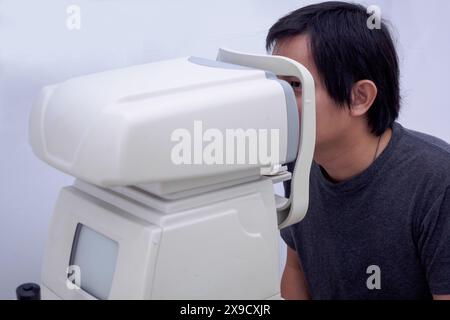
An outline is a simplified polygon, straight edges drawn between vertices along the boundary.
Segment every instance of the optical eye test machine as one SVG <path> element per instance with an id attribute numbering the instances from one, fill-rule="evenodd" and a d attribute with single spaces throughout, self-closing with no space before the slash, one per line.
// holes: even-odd
<path id="1" fill-rule="evenodd" d="M 308 70 L 300 64 L 286 57 L 246 54 L 220 48 L 216 60 L 189 57 L 146 64 L 75 78 L 43 89 L 31 112 L 29 138 L 34 154 L 52 166 L 76 178 L 73 185 L 62 188 L 56 203 L 44 252 L 40 293 L 44 299 L 279 299 L 279 230 L 302 220 L 308 208 L 310 170 L 315 144 L 315 105 L 314 82 Z M 171 133 L 178 128 L 191 128 L 196 120 L 201 120 L 204 127 L 224 129 L 279 129 L 279 163 L 264 164 L 174 164 L 171 160 Z M 275 76 L 296 76 L 302 84 L 302 109 L 300 120 L 293 88 Z M 291 179 L 291 191 L 289 200 L 275 194 L 273 184 Z M 293 174 L 279 168 L 294 160 L 296 164 Z"/>

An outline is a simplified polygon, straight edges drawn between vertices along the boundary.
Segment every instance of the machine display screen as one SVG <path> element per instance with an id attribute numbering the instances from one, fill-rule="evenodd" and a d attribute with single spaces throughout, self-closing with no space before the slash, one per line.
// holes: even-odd
<path id="1" fill-rule="evenodd" d="M 73 243 L 70 261 L 70 266 L 78 266 L 80 274 L 80 288 L 98 299 L 107 299 L 111 288 L 118 254 L 118 243 L 111 239 L 82 224 L 78 224 L 76 230 Z"/>

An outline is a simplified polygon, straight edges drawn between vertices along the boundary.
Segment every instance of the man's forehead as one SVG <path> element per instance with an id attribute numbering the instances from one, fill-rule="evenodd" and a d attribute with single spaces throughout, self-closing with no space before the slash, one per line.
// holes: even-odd
<path id="1" fill-rule="evenodd" d="M 275 44 L 272 54 L 287 57 L 296 61 L 300 63 L 306 67 L 310 72 L 315 72 L 316 68 L 315 67 L 314 60 L 311 53 L 311 49 L 310 45 L 309 36 L 305 34 L 300 34 L 302 35 L 298 35 L 281 39 Z"/>
<path id="2" fill-rule="evenodd" d="M 312 58 L 310 53 L 309 38 L 307 35 L 301 34 L 303 35 L 298 35 L 278 40 L 274 48 L 273 53 L 274 55 L 278 55 L 287 57 L 296 60 L 300 62 L 299 60 L 304 60 L 302 61 L 308 60 Z"/>

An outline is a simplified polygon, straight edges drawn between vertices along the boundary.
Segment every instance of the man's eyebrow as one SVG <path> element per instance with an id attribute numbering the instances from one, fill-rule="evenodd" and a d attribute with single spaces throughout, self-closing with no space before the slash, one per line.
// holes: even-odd
<path id="1" fill-rule="evenodd" d="M 293 76 L 278 76 L 280 79 L 285 80 L 296 82 L 300 82 L 300 81 L 297 77 Z"/>

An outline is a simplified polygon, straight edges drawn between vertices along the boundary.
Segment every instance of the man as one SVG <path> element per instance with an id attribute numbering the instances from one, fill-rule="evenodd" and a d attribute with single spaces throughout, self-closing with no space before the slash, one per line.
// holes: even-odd
<path id="1" fill-rule="evenodd" d="M 404 128 L 396 121 L 400 109 L 399 70 L 397 54 L 391 37 L 385 23 L 378 29 L 371 30 L 366 24 L 369 16 L 363 6 L 342 2 L 327 2 L 301 8 L 282 18 L 272 26 L 267 37 L 267 48 L 275 55 L 286 56 L 303 64 L 311 72 L 316 85 L 317 121 L 316 147 L 310 181 L 310 205 L 304 221 L 282 230 L 280 234 L 288 245 L 287 260 L 281 283 L 281 294 L 286 299 L 450 299 L 450 146 L 442 140 Z M 297 79 L 282 77 L 294 86 L 301 117 L 301 88 Z"/>

